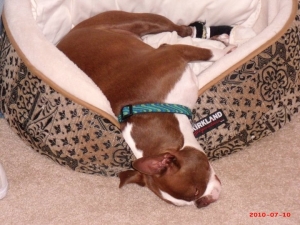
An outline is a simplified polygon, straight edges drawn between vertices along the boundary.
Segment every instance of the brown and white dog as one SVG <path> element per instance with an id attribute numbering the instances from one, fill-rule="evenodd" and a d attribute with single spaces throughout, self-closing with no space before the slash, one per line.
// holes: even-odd
<path id="1" fill-rule="evenodd" d="M 209 60 L 214 56 L 210 50 L 186 45 L 162 45 L 157 50 L 142 42 L 140 36 L 168 31 L 176 31 L 181 37 L 192 36 L 192 28 L 188 26 L 182 26 L 176 25 L 164 17 L 158 15 L 143 13 L 139 14 L 116 11 L 110 11 L 98 15 L 80 23 L 63 38 L 57 47 L 62 51 L 98 85 L 110 102 L 115 115 L 119 115 L 123 106 L 147 103 L 169 103 L 182 105 L 191 109 L 197 100 L 198 86 L 196 77 L 188 66 L 188 62 L 200 60 Z M 190 121 L 187 115 L 167 113 L 144 113 L 131 116 L 121 123 L 121 128 L 123 136 L 137 158 L 132 165 L 134 169 L 119 173 L 121 187 L 126 184 L 133 183 L 147 187 L 162 199 L 177 206 L 194 205 L 200 208 L 218 200 L 221 189 L 220 182 L 201 147 L 194 136 Z"/>

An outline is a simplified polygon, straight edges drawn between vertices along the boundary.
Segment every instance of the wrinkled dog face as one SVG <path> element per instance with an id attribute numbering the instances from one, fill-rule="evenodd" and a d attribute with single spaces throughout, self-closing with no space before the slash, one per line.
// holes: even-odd
<path id="1" fill-rule="evenodd" d="M 178 206 L 191 205 L 195 204 L 198 208 L 206 206 L 218 199 L 221 189 L 221 184 L 214 171 L 210 165 L 206 156 L 204 153 L 191 147 L 185 147 L 183 150 L 171 153 L 167 152 L 156 156 L 143 157 L 133 162 L 133 167 L 137 170 L 133 171 L 120 172 L 120 187 L 129 183 L 135 183 L 142 186 L 146 186 L 158 196 L 167 202 Z"/>

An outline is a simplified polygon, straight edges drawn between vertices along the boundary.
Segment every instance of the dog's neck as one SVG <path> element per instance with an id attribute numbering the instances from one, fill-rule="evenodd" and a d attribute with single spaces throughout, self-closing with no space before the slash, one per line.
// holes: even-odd
<path id="1" fill-rule="evenodd" d="M 133 116 L 129 121 L 124 124 L 123 131 L 123 136 L 133 152 L 136 158 L 140 158 L 144 156 L 148 156 L 162 154 L 160 153 L 179 151 L 186 146 L 195 147 L 193 148 L 201 150 L 200 146 L 193 135 L 192 128 L 189 120 L 187 116 L 179 114 L 159 113 L 148 113 L 150 114 L 137 115 Z"/>
<path id="2" fill-rule="evenodd" d="M 183 145 L 183 136 L 179 128 L 179 124 L 175 116 L 171 114 L 162 114 L 152 113 L 146 114 L 133 116 L 131 120 L 127 122 L 123 130 L 123 135 L 126 141 L 129 145 L 137 159 L 144 156 L 156 155 L 162 153 L 167 150 L 172 151 L 176 151 L 180 149 Z"/>
<path id="3" fill-rule="evenodd" d="M 187 146 L 193 147 L 202 151 L 202 149 L 194 136 L 191 124 L 189 119 L 186 115 L 166 113 L 148 113 L 146 114 L 140 114 L 130 117 L 126 122 L 121 124 L 122 133 L 126 141 L 132 150 L 136 158 L 163 153 L 167 151 L 178 151 Z M 181 104 L 192 109 L 197 99 L 198 86 L 197 79 L 189 67 L 186 70 L 174 86 L 165 96 L 164 103 Z"/>

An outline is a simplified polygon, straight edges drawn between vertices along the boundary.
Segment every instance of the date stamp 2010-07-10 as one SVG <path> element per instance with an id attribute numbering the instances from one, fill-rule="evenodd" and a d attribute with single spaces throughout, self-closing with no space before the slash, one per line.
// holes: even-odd
<path id="1" fill-rule="evenodd" d="M 266 212 L 250 212 L 249 215 L 249 217 L 254 218 L 263 218 L 267 217 L 276 218 L 290 218 L 292 216 L 290 212 L 268 212 L 270 213 Z"/>

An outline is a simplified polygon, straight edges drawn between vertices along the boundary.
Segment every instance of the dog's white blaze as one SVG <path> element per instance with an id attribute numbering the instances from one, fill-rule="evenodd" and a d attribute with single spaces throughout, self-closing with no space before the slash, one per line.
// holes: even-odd
<path id="1" fill-rule="evenodd" d="M 210 178 L 208 184 L 204 193 L 200 198 L 206 196 L 211 195 L 214 200 L 217 200 L 219 197 L 221 190 L 221 186 L 220 182 L 216 179 L 214 170 L 210 165 L 211 169 L 211 173 Z M 194 205 L 195 203 L 195 201 L 186 201 L 181 199 L 177 199 L 172 196 L 169 194 L 161 190 L 160 189 L 160 193 L 162 197 L 162 198 L 172 203 L 177 206 L 183 206 Z"/>
<path id="2" fill-rule="evenodd" d="M 129 123 L 128 122 L 122 133 L 123 136 L 126 142 L 129 146 L 131 149 L 133 153 L 137 159 L 142 157 L 143 155 L 143 151 L 142 151 L 138 149 L 137 150 L 136 144 L 134 140 L 131 135 L 131 131 L 132 131 L 133 124 Z"/>
<path id="3" fill-rule="evenodd" d="M 170 201 L 172 203 L 177 206 L 181 206 L 194 205 L 194 201 L 184 201 L 186 200 L 177 199 L 165 192 L 160 190 L 161 195 L 163 199 Z"/>

